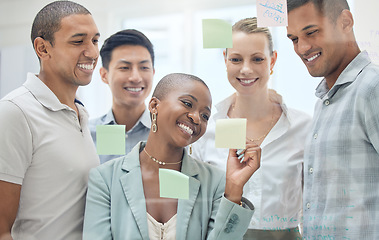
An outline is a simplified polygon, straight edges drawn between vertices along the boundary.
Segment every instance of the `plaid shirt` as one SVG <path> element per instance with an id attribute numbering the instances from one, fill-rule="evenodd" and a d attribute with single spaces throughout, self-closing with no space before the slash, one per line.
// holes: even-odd
<path id="1" fill-rule="evenodd" d="M 312 129 L 306 145 L 304 164 L 304 239 L 365 239 L 370 240 L 379 239 L 379 108 L 379 67 L 371 62 L 366 52 L 361 52 L 347 67 L 341 74 L 333 87 L 329 91 L 324 78 L 316 90 L 316 96 L 320 98 L 316 105 Z"/>

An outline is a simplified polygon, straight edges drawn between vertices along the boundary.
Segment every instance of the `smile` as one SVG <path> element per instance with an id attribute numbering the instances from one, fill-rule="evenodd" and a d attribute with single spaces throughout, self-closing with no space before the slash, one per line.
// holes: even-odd
<path id="1" fill-rule="evenodd" d="M 193 135 L 194 131 L 193 129 L 192 129 L 188 126 L 182 123 L 178 123 L 178 125 L 182 130 L 186 132 L 190 135 Z"/>
<path id="2" fill-rule="evenodd" d="M 258 78 L 252 79 L 243 79 L 237 78 L 242 84 L 247 85 L 253 83 L 258 80 Z"/>
<path id="3" fill-rule="evenodd" d="M 312 57 L 307 59 L 308 58 L 304 58 L 306 59 L 306 61 L 310 62 L 314 60 L 320 56 L 321 56 L 321 53 L 319 53 L 317 54 Z"/>
<path id="4" fill-rule="evenodd" d="M 93 63 L 91 64 L 78 64 L 77 66 L 80 68 L 87 70 L 93 70 L 94 68 L 94 64 Z"/>
<path id="5" fill-rule="evenodd" d="M 129 87 L 124 88 L 128 91 L 135 92 L 139 92 L 143 90 L 145 88 L 141 87 L 135 88 Z"/>

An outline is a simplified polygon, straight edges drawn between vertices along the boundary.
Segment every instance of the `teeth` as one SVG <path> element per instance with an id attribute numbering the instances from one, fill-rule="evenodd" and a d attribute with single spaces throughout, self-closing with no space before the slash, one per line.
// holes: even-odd
<path id="1" fill-rule="evenodd" d="M 249 84 L 255 81 L 256 79 L 252 80 L 240 80 L 241 82 L 245 84 Z"/>
<path id="2" fill-rule="evenodd" d="M 92 64 L 78 64 L 78 67 L 88 70 L 93 70 L 94 65 Z"/>
<path id="3" fill-rule="evenodd" d="M 187 126 L 181 123 L 179 124 L 177 125 L 189 134 L 192 135 L 193 134 L 193 130 Z"/>
<path id="4" fill-rule="evenodd" d="M 321 55 L 319 52 L 318 54 L 317 54 L 314 56 L 306 60 L 309 62 L 312 61 Z"/>
<path id="5" fill-rule="evenodd" d="M 133 92 L 138 92 L 142 91 L 142 88 L 140 87 L 138 88 L 126 88 L 126 90 Z"/>

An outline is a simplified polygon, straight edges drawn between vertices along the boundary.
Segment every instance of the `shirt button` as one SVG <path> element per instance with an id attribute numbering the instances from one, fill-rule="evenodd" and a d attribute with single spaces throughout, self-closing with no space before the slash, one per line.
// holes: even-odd
<path id="1" fill-rule="evenodd" d="M 314 139 L 317 139 L 318 135 L 316 132 L 314 135 Z"/>
<path id="2" fill-rule="evenodd" d="M 311 173 L 313 173 L 313 168 L 310 168 L 309 171 Z"/>
<path id="3" fill-rule="evenodd" d="M 128 134 L 125 134 L 125 138 L 127 139 L 128 138 Z"/>
<path id="4" fill-rule="evenodd" d="M 309 202 L 308 204 L 307 202 L 306 207 L 309 209 L 311 205 L 310 204 Z"/>
<path id="5" fill-rule="evenodd" d="M 330 101 L 329 100 L 325 100 L 324 103 L 327 107 L 330 103 Z"/>

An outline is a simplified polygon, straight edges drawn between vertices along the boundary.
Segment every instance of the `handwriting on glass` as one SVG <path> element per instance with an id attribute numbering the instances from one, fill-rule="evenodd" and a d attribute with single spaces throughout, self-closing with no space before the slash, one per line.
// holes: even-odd
<path id="1" fill-rule="evenodd" d="M 283 3 L 278 3 L 278 1 L 269 1 L 269 0 L 264 3 L 259 3 L 261 6 L 265 8 L 265 10 L 262 17 L 269 18 L 280 24 L 282 24 L 283 23 L 285 19 L 282 15 L 286 13 L 283 10 Z"/>

